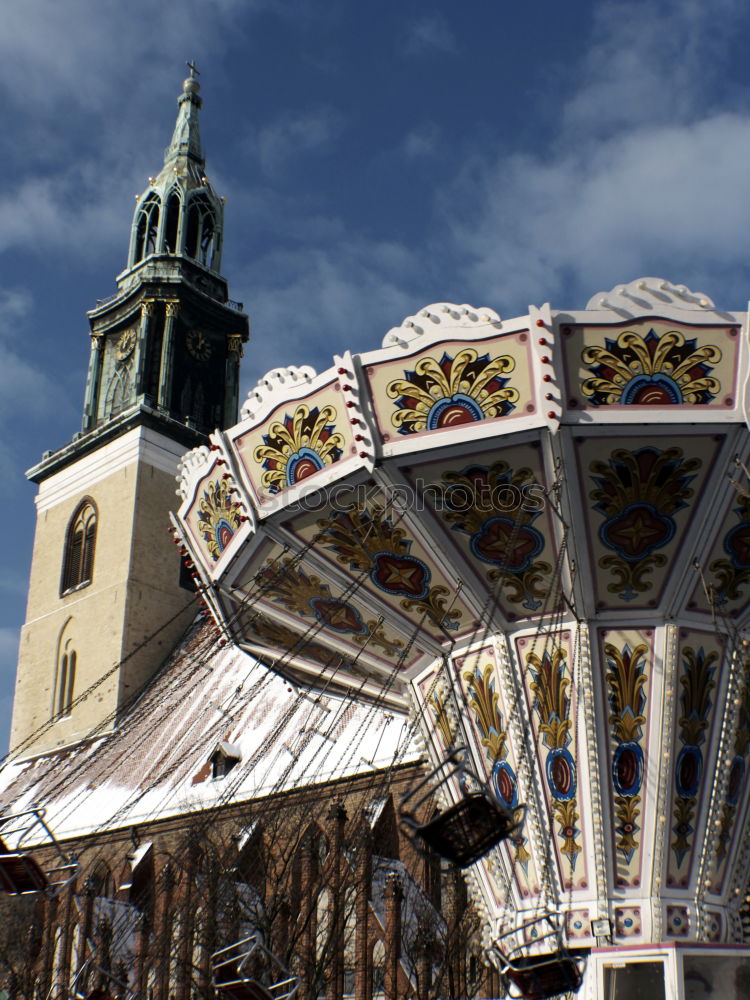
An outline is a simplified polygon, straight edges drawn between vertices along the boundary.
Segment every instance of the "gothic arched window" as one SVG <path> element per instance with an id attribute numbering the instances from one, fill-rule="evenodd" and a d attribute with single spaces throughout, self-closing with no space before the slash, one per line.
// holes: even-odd
<path id="1" fill-rule="evenodd" d="M 137 263 L 146 256 L 156 251 L 156 242 L 159 224 L 160 210 L 160 198 L 152 192 L 145 200 L 140 210 L 138 217 L 133 264 Z"/>
<path id="2" fill-rule="evenodd" d="M 178 228 L 180 209 L 180 197 L 174 190 L 168 198 L 167 203 L 164 239 L 164 251 L 171 253 L 176 253 L 178 248 L 177 244 L 178 236 Z"/>
<path id="3" fill-rule="evenodd" d="M 77 654 L 71 633 L 73 618 L 68 618 L 60 634 L 58 645 L 53 702 L 52 708 L 53 716 L 57 717 L 69 715 L 72 709 L 76 677 L 77 659 Z"/>
<path id="4" fill-rule="evenodd" d="M 97 523 L 97 513 L 93 502 L 86 498 L 77 508 L 69 525 L 65 542 L 61 586 L 61 595 L 90 583 L 93 576 L 93 571 Z"/>
<path id="5" fill-rule="evenodd" d="M 187 255 L 198 260 L 207 267 L 213 267 L 218 237 L 216 230 L 214 214 L 209 201 L 204 195 L 198 195 L 192 199 L 188 214 L 187 232 L 185 243 L 185 251 Z"/>

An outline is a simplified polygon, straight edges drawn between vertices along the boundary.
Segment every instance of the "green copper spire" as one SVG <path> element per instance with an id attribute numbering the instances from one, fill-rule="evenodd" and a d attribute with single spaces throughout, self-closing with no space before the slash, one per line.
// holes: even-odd
<path id="1" fill-rule="evenodd" d="M 138 199 L 132 226 L 128 265 L 133 268 L 151 256 L 165 254 L 188 258 L 214 272 L 220 271 L 223 222 L 223 203 L 213 190 L 205 174 L 205 162 L 200 139 L 199 114 L 203 102 L 199 95 L 200 85 L 195 75 L 197 71 L 193 63 L 187 63 L 191 74 L 183 81 L 183 91 L 178 100 L 178 115 L 171 141 L 165 152 L 164 164 L 157 176 L 149 179 L 149 186 Z"/>
<path id="2" fill-rule="evenodd" d="M 183 92 L 178 99 L 178 116 L 171 142 L 165 153 L 164 162 L 167 166 L 179 157 L 187 157 L 201 166 L 205 165 L 201 146 L 198 114 L 202 106 L 202 99 L 199 95 L 200 85 L 195 75 L 197 70 L 193 62 L 188 62 L 190 74 L 183 83 Z"/>

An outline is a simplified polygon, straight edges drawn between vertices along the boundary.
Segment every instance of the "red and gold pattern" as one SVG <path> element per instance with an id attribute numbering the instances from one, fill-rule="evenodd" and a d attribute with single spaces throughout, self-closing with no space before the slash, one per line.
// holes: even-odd
<path id="1" fill-rule="evenodd" d="M 509 355 L 501 355 L 491 358 L 489 354 L 480 355 L 474 348 L 467 347 L 452 356 L 445 352 L 439 359 L 426 356 L 417 362 L 413 370 L 404 371 L 403 376 L 390 382 L 387 387 L 388 396 L 396 401 L 397 409 L 392 413 L 391 421 L 401 435 L 453 427 L 460 424 L 504 416 L 512 411 L 519 398 L 519 391 L 509 384 L 506 375 L 514 370 L 516 361 Z"/>
<path id="2" fill-rule="evenodd" d="M 272 495 L 305 479 L 340 459 L 344 443 L 344 437 L 335 430 L 337 415 L 334 406 L 312 407 L 302 403 L 297 406 L 292 414 L 285 414 L 282 421 L 274 421 L 263 436 L 264 443 L 254 449 L 254 458 L 257 463 L 262 463 L 264 471 L 260 480 Z"/>

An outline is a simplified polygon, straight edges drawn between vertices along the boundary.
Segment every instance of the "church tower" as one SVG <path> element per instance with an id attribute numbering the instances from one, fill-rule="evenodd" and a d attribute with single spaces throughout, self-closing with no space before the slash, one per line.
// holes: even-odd
<path id="1" fill-rule="evenodd" d="M 37 520 L 26 621 L 21 635 L 10 752 L 24 757 L 115 729 L 119 712 L 159 667 L 195 611 L 195 599 L 168 531 L 168 511 L 173 508 L 177 466 L 182 453 L 204 442 L 209 431 L 236 423 L 242 346 L 248 339 L 248 320 L 240 304 L 229 300 L 226 280 L 220 275 L 224 205 L 207 180 L 199 130 L 200 88 L 192 66 L 178 101 L 177 123 L 162 168 L 136 202 L 126 268 L 117 278 L 117 291 L 90 311 L 91 347 L 82 429 L 70 444 L 46 456 L 26 475 L 38 485 Z"/>

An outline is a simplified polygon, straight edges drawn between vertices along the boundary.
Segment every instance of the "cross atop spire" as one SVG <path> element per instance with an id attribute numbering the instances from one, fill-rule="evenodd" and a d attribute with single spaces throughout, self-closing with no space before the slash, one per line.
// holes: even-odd
<path id="1" fill-rule="evenodd" d="M 189 71 L 191 79 L 195 77 L 196 75 L 200 75 L 200 71 L 197 68 L 195 62 L 191 60 L 186 63 L 186 65 Z"/>
<path id="2" fill-rule="evenodd" d="M 178 116 L 171 142 L 165 153 L 165 165 L 180 157 L 187 157 L 202 166 L 204 162 L 201 146 L 198 113 L 202 105 L 202 99 L 199 95 L 200 85 L 195 75 L 200 73 L 192 60 L 186 64 L 190 74 L 183 82 L 183 92 L 178 99 Z"/>

